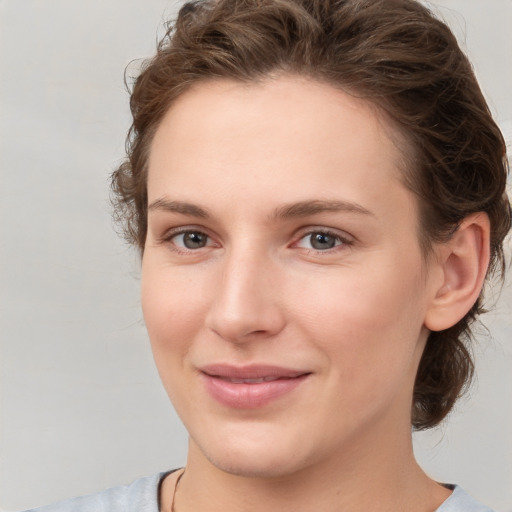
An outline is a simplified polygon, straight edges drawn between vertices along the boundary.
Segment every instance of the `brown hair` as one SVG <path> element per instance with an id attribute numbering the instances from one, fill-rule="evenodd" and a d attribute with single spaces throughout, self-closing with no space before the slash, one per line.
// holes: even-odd
<path id="1" fill-rule="evenodd" d="M 504 271 L 503 240 L 510 227 L 510 207 L 505 192 L 507 169 L 504 140 L 490 113 L 468 61 L 447 26 L 415 0 L 207 0 L 185 4 L 159 45 L 156 56 L 146 62 L 134 85 L 130 103 L 133 121 L 127 140 L 127 158 L 113 174 L 113 187 L 117 218 L 122 222 L 127 238 L 143 251 L 147 226 L 147 197 L 146 182 L 148 155 L 154 133 L 173 101 L 193 84 L 218 77 L 244 81 L 256 81 L 276 72 L 298 74 L 325 82 L 366 99 L 391 118 L 412 150 L 405 151 L 404 183 L 419 197 L 421 230 L 420 241 L 427 254 L 433 242 L 447 239 L 468 214 L 486 211 L 491 223 L 491 263 L 487 278 L 497 269 Z M 412 424 L 417 430 L 432 427 L 443 419 L 471 380 L 474 366 L 468 348 L 472 323 L 483 310 L 481 296 L 462 320 L 447 330 L 431 333 L 419 367 L 414 389 Z"/>

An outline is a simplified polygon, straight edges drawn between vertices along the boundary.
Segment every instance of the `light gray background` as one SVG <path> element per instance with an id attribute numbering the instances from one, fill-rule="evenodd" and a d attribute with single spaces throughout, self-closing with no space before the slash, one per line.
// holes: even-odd
<path id="1" fill-rule="evenodd" d="M 0 0 L 0 372 L 0 506 L 3 511 L 17 510 L 100 489 L 184 464 L 187 437 L 168 401 L 154 369 L 140 310 L 137 256 L 118 239 L 112 230 L 108 200 L 108 176 L 114 164 L 122 157 L 124 137 L 129 121 L 122 71 L 132 58 L 151 56 L 164 19 L 175 12 L 175 5 L 165 0 L 91 0 L 84 2 L 65 0 Z M 492 337 L 482 336 L 477 351 L 477 384 L 445 425 L 430 433 L 416 436 L 416 453 L 428 471 L 439 480 L 459 483 L 475 496 L 502 512 L 512 511 L 512 292 L 507 284 L 496 311 L 487 320 Z M 512 0 L 440 0 L 433 2 L 451 24 L 471 56 L 490 104 L 509 141 L 512 130 L 512 73 Z"/>

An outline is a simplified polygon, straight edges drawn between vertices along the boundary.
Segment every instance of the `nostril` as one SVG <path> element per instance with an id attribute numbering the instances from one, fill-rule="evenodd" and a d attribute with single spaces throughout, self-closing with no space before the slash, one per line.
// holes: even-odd
<path id="1" fill-rule="evenodd" d="M 233 342 L 246 342 L 253 339 L 262 339 L 273 336 L 283 329 L 285 322 L 278 295 L 270 287 L 266 286 L 266 281 L 269 277 L 268 272 L 263 274 L 251 257 L 247 256 L 243 259 L 239 253 L 236 259 L 232 258 L 225 263 L 227 267 L 222 271 L 222 279 L 219 279 L 212 302 L 205 318 L 205 326 L 223 339 Z"/>

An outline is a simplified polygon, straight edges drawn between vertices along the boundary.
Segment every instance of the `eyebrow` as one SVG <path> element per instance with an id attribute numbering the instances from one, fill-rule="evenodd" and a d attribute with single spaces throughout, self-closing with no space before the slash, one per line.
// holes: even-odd
<path id="1" fill-rule="evenodd" d="M 354 213 L 373 216 L 374 215 L 371 211 L 356 203 L 337 200 L 312 200 L 308 201 L 303 201 L 282 206 L 276 209 L 270 217 L 272 219 L 283 219 L 301 217 L 327 212 L 343 212 Z"/>
<path id="2" fill-rule="evenodd" d="M 148 207 L 148 211 L 156 211 L 160 210 L 188 215 L 200 218 L 206 218 L 210 217 L 210 216 L 207 210 L 191 203 L 176 201 L 169 200 L 165 198 L 161 198 L 152 202 Z"/>
<path id="3" fill-rule="evenodd" d="M 270 220 L 295 218 L 308 216 L 326 212 L 344 212 L 361 214 L 366 215 L 374 215 L 371 211 L 356 203 L 337 200 L 308 200 L 284 205 L 276 209 L 269 217 Z M 175 201 L 164 198 L 159 198 L 148 205 L 148 211 L 156 211 L 160 210 L 192 216 L 200 218 L 208 218 L 211 216 L 207 210 L 201 207 L 191 203 L 179 201 Z"/>

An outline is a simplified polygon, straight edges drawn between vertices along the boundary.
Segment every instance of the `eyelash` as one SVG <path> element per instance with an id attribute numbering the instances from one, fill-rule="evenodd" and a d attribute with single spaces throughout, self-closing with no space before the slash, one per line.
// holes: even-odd
<path id="1" fill-rule="evenodd" d="M 184 247 L 177 246 L 174 241 L 177 237 L 188 234 L 196 234 L 201 235 L 206 237 L 207 241 L 205 246 L 200 248 L 208 247 L 208 241 L 214 240 L 210 236 L 201 229 L 197 229 L 190 227 L 185 227 L 183 228 L 179 228 L 166 233 L 162 238 L 161 242 L 172 244 L 172 250 L 180 254 L 185 254 L 187 255 L 195 252 L 199 249 L 192 249 Z"/>
<path id="2" fill-rule="evenodd" d="M 302 248 L 310 253 L 319 254 L 330 254 L 334 252 L 338 251 L 353 245 L 353 240 L 336 232 L 332 231 L 328 229 L 316 228 L 318 229 L 312 228 L 314 229 L 309 228 L 307 232 L 303 232 L 297 242 L 296 241 L 293 245 L 297 246 L 299 242 L 305 239 L 310 238 L 310 240 L 313 235 L 317 234 L 329 237 L 335 239 L 336 245 L 331 248 L 323 250 L 312 248 Z"/>
<path id="3" fill-rule="evenodd" d="M 187 255 L 196 252 L 200 249 L 206 248 L 210 246 L 220 246 L 217 244 L 207 244 L 214 239 L 204 231 L 200 229 L 196 229 L 189 227 L 175 229 L 165 234 L 162 238 L 161 242 L 172 244 L 172 250 L 178 253 Z M 302 247 L 308 254 L 330 254 L 337 251 L 342 250 L 353 245 L 353 240 L 348 238 L 328 229 L 316 228 L 310 228 L 306 231 L 303 231 L 297 241 L 293 242 L 290 246 L 301 248 L 298 245 L 301 241 L 316 234 L 332 237 L 336 243 L 334 247 L 323 250 L 319 249 Z M 193 249 L 177 246 L 173 239 L 187 234 L 193 234 L 205 236 L 207 240 L 205 246 Z"/>

